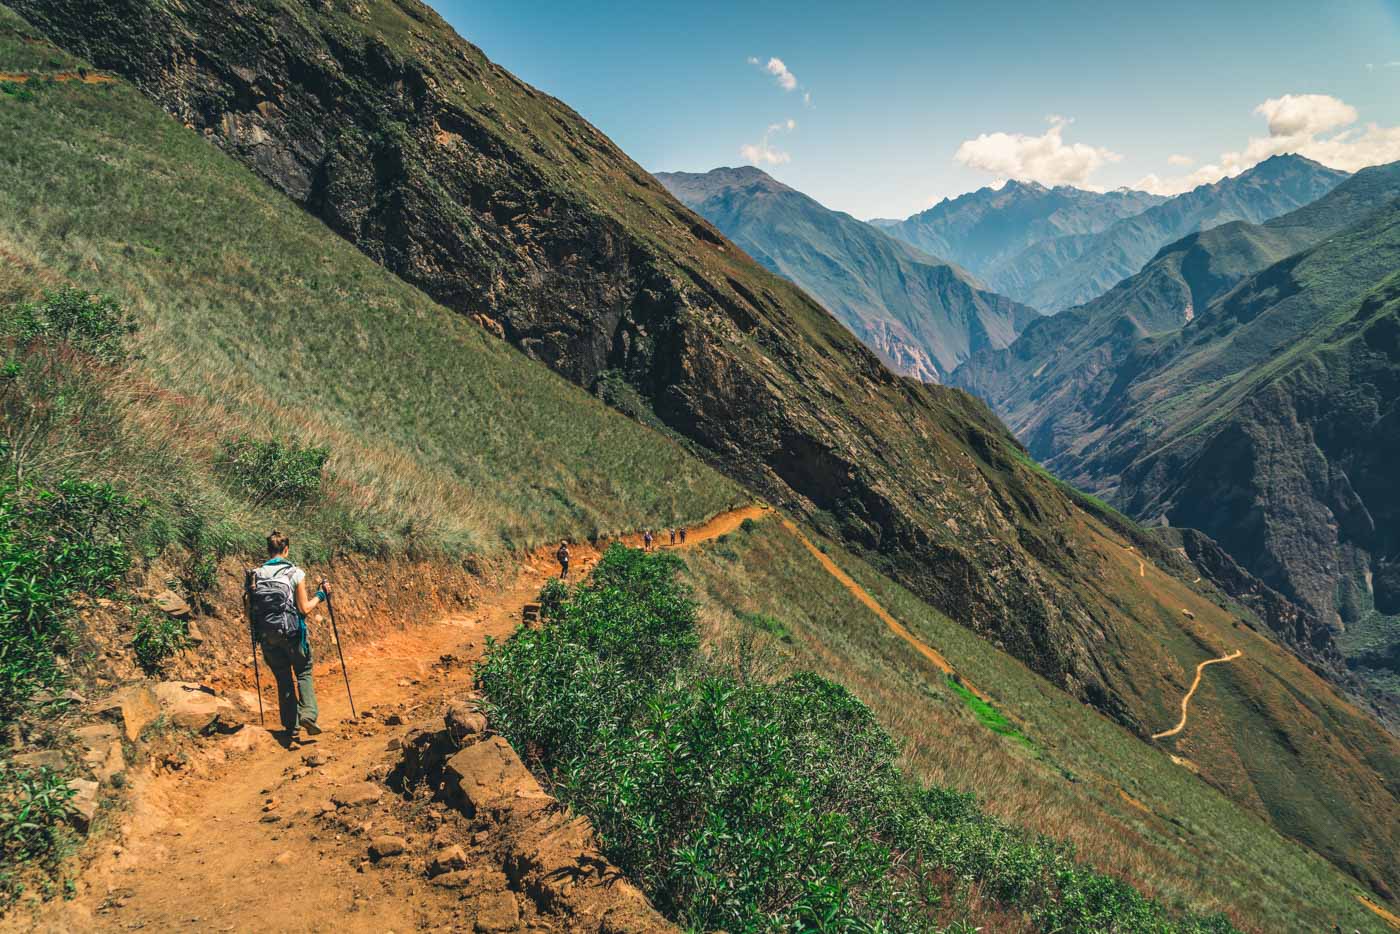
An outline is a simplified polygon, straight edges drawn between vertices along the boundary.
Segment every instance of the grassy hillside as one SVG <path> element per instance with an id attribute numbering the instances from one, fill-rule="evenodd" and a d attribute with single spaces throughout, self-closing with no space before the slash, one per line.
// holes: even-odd
<path id="1" fill-rule="evenodd" d="M 137 318 L 140 377 L 116 388 L 122 445 L 81 452 L 80 470 L 118 479 L 173 513 L 194 508 L 229 522 L 248 540 L 272 524 L 311 534 L 326 548 L 486 553 L 711 514 L 739 498 L 738 488 L 689 456 L 681 446 L 625 418 L 382 270 L 249 172 L 167 117 L 127 85 L 35 81 L 0 94 L 0 303 L 10 304 L 68 284 L 111 295 Z M 217 482 L 212 466 L 221 442 L 244 435 L 326 446 L 334 485 L 325 505 L 312 515 L 288 515 L 243 501 Z M 0 33 L 0 62 L 23 62 L 33 47 L 16 36 L 16 19 L 6 11 Z"/>
<path id="2" fill-rule="evenodd" d="M 715 169 L 708 173 L 661 173 L 656 177 L 687 206 L 695 210 L 766 267 L 801 286 L 873 349 L 893 371 L 924 380 L 939 381 L 979 348 L 1005 348 L 1026 325 L 1040 317 L 1034 310 L 989 291 L 956 266 L 920 251 L 842 213 L 829 210 L 811 198 L 775 181 L 757 168 Z"/>
<path id="3" fill-rule="evenodd" d="M 1277 835 L 1264 812 L 1241 807 L 1189 768 L 1172 762 L 1171 753 L 1210 773 L 1215 731 L 1252 721 L 1234 708 L 1237 672 L 1215 669 L 1193 703 L 1193 719 L 1175 743 L 1149 744 L 1066 697 L 1060 690 L 828 541 L 817 543 L 901 623 L 950 662 L 963 682 L 991 697 L 992 719 L 981 703 L 903 640 L 823 568 L 797 537 L 771 518 L 686 558 L 701 599 L 701 621 L 706 643 L 718 657 L 768 678 L 811 669 L 852 689 L 901 742 L 907 766 L 927 781 L 974 793 L 989 813 L 1020 827 L 1069 841 L 1088 864 L 1130 880 L 1174 910 L 1224 911 L 1245 931 L 1386 929 L 1355 897 L 1364 891 L 1320 857 Z M 1304 684 L 1311 676 L 1292 659 L 1257 635 L 1232 628 L 1231 644 L 1244 646 L 1252 666 L 1286 699 L 1285 683 Z M 1281 769 L 1267 781 L 1289 783 L 1284 757 L 1262 746 L 1250 754 L 1251 768 Z M 1173 648 L 1192 664 L 1213 650 L 1184 642 Z M 1149 564 L 1147 571 L 1161 586 L 1177 586 Z M 1304 794 L 1304 806 L 1322 806 Z"/>

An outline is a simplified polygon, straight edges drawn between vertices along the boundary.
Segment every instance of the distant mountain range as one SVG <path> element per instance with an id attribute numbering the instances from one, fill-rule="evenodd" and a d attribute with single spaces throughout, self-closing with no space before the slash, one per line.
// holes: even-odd
<path id="1" fill-rule="evenodd" d="M 959 264 L 990 284 L 1027 249 L 1045 241 L 1099 233 L 1120 219 L 1131 217 L 1167 199 L 1143 192 L 1126 190 L 1098 193 L 1065 186 L 1049 188 L 1036 183 L 1011 180 L 999 188 L 986 187 L 942 202 L 903 221 L 871 221 L 891 235 L 929 253 Z"/>
<path id="2" fill-rule="evenodd" d="M 1346 178 L 1346 174 L 1296 155 L 1280 155 L 1265 161 L 1246 172 L 1168 199 L 1126 190 L 1098 194 L 1065 187 L 1047 189 L 1040 185 L 1010 182 L 1000 190 L 983 189 L 943 203 L 902 222 L 881 226 L 891 235 L 962 264 L 994 290 L 1051 314 L 1090 300 L 1136 272 L 1164 246 L 1194 232 L 1236 220 L 1259 223 L 1312 202 Z"/>
<path id="3" fill-rule="evenodd" d="M 1400 173 L 1399 163 L 1361 171 L 1314 203 L 1261 225 L 1235 222 L 1184 238 L 1161 251 L 1143 270 L 1094 301 L 1032 325 L 1008 350 L 979 352 L 950 379 L 986 399 L 1038 457 L 1068 481 L 1097 491 L 1137 518 L 1202 529 L 1221 543 L 1238 562 L 1336 630 L 1345 660 L 1400 710 L 1400 494 L 1394 480 L 1400 449 Z M 1292 633 L 1294 644 L 1330 642 L 1330 633 Z"/>
<path id="4" fill-rule="evenodd" d="M 988 290 L 958 266 L 892 238 L 845 213 L 830 210 L 808 196 L 778 182 L 757 168 L 719 168 L 706 173 L 660 173 L 656 177 L 682 202 L 702 215 L 764 266 L 804 288 L 896 371 L 927 381 L 940 381 L 968 356 L 980 350 L 1005 347 L 1028 324 L 1041 316 L 1031 308 Z"/>

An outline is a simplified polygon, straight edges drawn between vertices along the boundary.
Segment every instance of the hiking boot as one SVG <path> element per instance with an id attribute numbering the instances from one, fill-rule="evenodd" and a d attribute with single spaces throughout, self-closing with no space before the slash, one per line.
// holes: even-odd
<path id="1" fill-rule="evenodd" d="M 300 726 L 310 735 L 319 735 L 323 732 L 315 720 L 309 719 L 301 719 Z"/>

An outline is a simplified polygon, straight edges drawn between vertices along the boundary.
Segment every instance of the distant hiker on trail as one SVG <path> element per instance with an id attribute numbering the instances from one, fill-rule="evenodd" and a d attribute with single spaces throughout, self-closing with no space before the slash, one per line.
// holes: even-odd
<path id="1" fill-rule="evenodd" d="M 644 550 L 649 552 L 652 548 L 653 538 L 651 531 L 648 529 L 644 531 L 643 539 L 644 543 Z"/>
<path id="2" fill-rule="evenodd" d="M 679 531 L 679 539 L 682 546 L 686 543 L 686 539 L 687 531 L 685 527 L 681 527 Z"/>
<path id="3" fill-rule="evenodd" d="M 567 541 L 562 541 L 556 554 L 557 559 L 561 567 L 560 580 L 566 580 L 568 576 L 570 553 Z"/>
<path id="4" fill-rule="evenodd" d="M 312 670 L 312 657 L 307 637 L 306 617 L 327 601 L 329 588 L 325 581 L 313 597 L 307 595 L 305 571 L 288 561 L 290 541 L 287 535 L 274 531 L 267 538 L 268 561 L 259 567 L 248 571 L 244 580 L 254 641 L 261 644 L 263 658 L 276 679 L 281 723 L 288 736 L 289 747 L 296 747 L 300 728 L 312 735 L 321 734 Z"/>
<path id="5" fill-rule="evenodd" d="M 673 527 L 669 529 L 670 539 L 670 545 L 673 547 L 677 544 L 677 530 Z"/>

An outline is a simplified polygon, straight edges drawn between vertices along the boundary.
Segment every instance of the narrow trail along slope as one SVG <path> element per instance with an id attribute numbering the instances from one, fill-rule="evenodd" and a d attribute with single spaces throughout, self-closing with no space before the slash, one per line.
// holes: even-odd
<path id="1" fill-rule="evenodd" d="M 473 663 L 482 656 L 487 638 L 504 639 L 521 623 L 521 612 L 559 568 L 549 547 L 526 555 L 512 579 L 483 593 L 470 611 L 344 649 L 361 719 L 352 719 L 335 658 L 315 665 L 323 734 L 291 752 L 255 723 L 138 777 L 118 833 L 101 844 L 70 900 L 54 900 L 34 915 L 17 911 L 0 923 L 0 930 L 55 932 L 125 929 L 165 930 L 382 932 L 414 929 L 467 930 L 488 911 L 519 919 L 509 930 L 567 930 L 560 918 L 539 914 L 530 899 L 514 891 L 488 836 L 445 822 L 431 838 L 421 830 L 425 801 L 405 800 L 380 784 L 399 760 L 398 739 L 412 724 L 440 718 L 447 703 L 471 691 Z M 455 830 L 474 881 L 471 890 L 444 888 L 407 865 L 430 855 Z M 687 548 L 718 538 L 767 510 L 747 505 L 687 529 Z M 405 837 L 410 845 L 405 855 L 377 861 L 366 857 L 371 843 L 383 835 Z M 572 572 L 586 575 L 601 557 L 600 549 L 584 543 L 574 548 Z M 381 791 L 376 801 L 337 809 L 334 800 L 363 792 L 367 780 Z M 265 696 L 269 726 L 276 726 L 276 698 Z M 623 543 L 640 546 L 641 535 L 628 535 Z"/>
<path id="2" fill-rule="evenodd" d="M 1243 652 L 1237 649 L 1232 653 L 1224 656 L 1203 661 L 1197 665 L 1194 679 L 1189 689 L 1182 699 L 1181 704 L 1181 719 L 1173 728 L 1152 735 L 1154 739 L 1166 738 L 1175 735 L 1184 729 L 1188 720 L 1188 707 L 1193 695 L 1197 690 L 1201 682 L 1204 668 L 1209 665 L 1233 661 L 1242 656 Z"/>
<path id="3" fill-rule="evenodd" d="M 945 657 L 921 640 L 896 619 L 864 589 L 823 552 L 789 519 L 783 518 L 783 526 L 805 546 L 827 572 L 889 627 L 891 631 L 903 639 L 920 654 L 946 675 L 952 676 L 956 674 L 955 670 Z M 983 701 L 991 702 L 989 696 L 959 676 L 961 683 Z"/>

